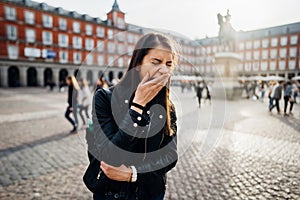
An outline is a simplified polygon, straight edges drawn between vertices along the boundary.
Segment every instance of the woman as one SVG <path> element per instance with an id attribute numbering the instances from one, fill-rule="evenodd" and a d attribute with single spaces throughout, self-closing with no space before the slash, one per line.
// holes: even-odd
<path id="1" fill-rule="evenodd" d="M 65 115 L 66 119 L 72 124 L 73 128 L 70 132 L 71 133 L 76 133 L 77 131 L 78 122 L 77 113 L 77 92 L 79 88 L 78 84 L 75 77 L 73 76 L 68 76 L 66 79 L 66 83 L 68 86 L 68 96 L 67 98 L 68 106 L 66 110 Z M 74 119 L 74 121 L 70 116 L 70 115 L 73 111 Z"/>
<path id="2" fill-rule="evenodd" d="M 87 80 L 83 79 L 82 78 L 79 82 L 80 89 L 78 92 L 78 102 L 79 102 L 78 106 L 79 110 L 79 114 L 82 120 L 84 128 L 87 124 L 86 123 L 86 120 L 90 118 L 88 113 L 89 107 L 91 103 L 91 94 L 90 89 L 89 89 Z M 85 113 L 86 118 L 85 120 L 84 116 L 83 115 L 83 110 Z"/>
<path id="3" fill-rule="evenodd" d="M 91 152 L 96 159 L 100 161 L 100 168 L 99 177 L 105 180 L 104 186 L 97 191 L 95 191 L 93 196 L 95 200 L 110 199 L 125 199 L 160 200 L 164 198 L 166 181 L 166 173 L 172 169 L 176 164 L 178 156 L 177 152 L 176 133 L 177 129 L 176 124 L 176 116 L 174 106 L 170 101 L 169 96 L 169 92 L 170 76 L 177 62 L 177 54 L 175 49 L 175 45 L 170 39 L 163 35 L 154 33 L 150 33 L 143 36 L 137 43 L 128 69 L 121 82 L 113 88 L 107 89 L 100 89 L 95 92 L 93 106 L 93 126 L 95 134 L 95 150 Z"/>

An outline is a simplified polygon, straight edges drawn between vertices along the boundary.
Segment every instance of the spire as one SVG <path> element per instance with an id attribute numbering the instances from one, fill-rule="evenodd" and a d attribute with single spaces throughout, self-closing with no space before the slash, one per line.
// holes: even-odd
<path id="1" fill-rule="evenodd" d="M 118 6 L 117 0 L 115 0 L 113 6 L 112 7 L 112 11 L 117 11 L 121 12 L 120 8 L 119 10 L 119 4 Z"/>

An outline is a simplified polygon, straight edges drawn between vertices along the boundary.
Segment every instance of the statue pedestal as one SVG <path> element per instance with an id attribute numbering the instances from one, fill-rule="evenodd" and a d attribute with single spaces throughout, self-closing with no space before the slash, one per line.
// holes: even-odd
<path id="1" fill-rule="evenodd" d="M 213 98 L 220 99 L 233 100 L 240 99 L 242 95 L 243 88 L 238 82 L 238 67 L 241 60 L 239 54 L 232 52 L 220 52 L 215 54 L 216 66 L 216 73 L 220 73 L 215 76 L 215 78 L 213 86 Z"/>

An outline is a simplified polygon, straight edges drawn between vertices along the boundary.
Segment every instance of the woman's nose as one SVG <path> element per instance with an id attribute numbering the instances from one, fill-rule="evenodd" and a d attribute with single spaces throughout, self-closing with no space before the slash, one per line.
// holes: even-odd
<path id="1" fill-rule="evenodd" d="M 166 65 L 161 65 L 160 68 L 159 72 L 162 73 L 168 73 L 169 71 Z"/>

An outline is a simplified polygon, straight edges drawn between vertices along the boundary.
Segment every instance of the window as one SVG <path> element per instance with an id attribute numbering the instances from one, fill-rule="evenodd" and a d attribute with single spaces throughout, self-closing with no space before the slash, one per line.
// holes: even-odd
<path id="1" fill-rule="evenodd" d="M 92 39 L 86 39 L 85 44 L 85 48 L 88 50 L 93 50 L 94 46 L 94 40 Z"/>
<path id="2" fill-rule="evenodd" d="M 68 47 L 69 40 L 68 39 L 68 35 L 66 34 L 59 34 L 58 36 L 58 40 L 59 44 L 57 44 L 61 47 Z"/>
<path id="3" fill-rule="evenodd" d="M 119 58 L 118 61 L 118 67 L 123 67 L 124 63 L 123 58 Z"/>
<path id="4" fill-rule="evenodd" d="M 52 45 L 52 32 L 47 31 L 43 31 L 42 38 L 43 36 L 43 44 L 46 45 Z"/>
<path id="5" fill-rule="evenodd" d="M 125 37 L 124 32 L 119 32 L 118 35 L 118 40 L 123 42 L 125 39 Z"/>
<path id="6" fill-rule="evenodd" d="M 260 42 L 261 41 L 257 40 L 255 41 L 254 42 L 254 47 L 255 49 L 260 48 Z"/>
<path id="7" fill-rule="evenodd" d="M 115 44 L 111 42 L 109 42 L 108 45 L 108 52 L 110 53 L 114 53 L 115 49 Z"/>
<path id="8" fill-rule="evenodd" d="M 251 52 L 246 52 L 246 60 L 249 61 L 251 60 Z"/>
<path id="9" fill-rule="evenodd" d="M 114 64 L 114 58 L 111 56 L 109 56 L 108 61 L 108 65 L 113 66 Z"/>
<path id="10" fill-rule="evenodd" d="M 207 54 L 210 54 L 211 52 L 211 48 L 209 47 L 207 47 Z M 189 50 L 190 51 L 190 47 Z M 190 52 L 188 53 L 190 54 Z"/>
<path id="11" fill-rule="evenodd" d="M 19 52 L 18 47 L 19 46 L 9 45 L 7 47 L 8 55 L 9 59 L 17 59 L 18 57 Z"/>
<path id="12" fill-rule="evenodd" d="M 269 40 L 268 39 L 264 39 L 263 41 L 262 39 L 262 46 L 263 48 L 267 48 L 269 45 Z"/>
<path id="13" fill-rule="evenodd" d="M 294 36 L 291 36 L 290 40 L 290 44 L 294 45 L 298 43 L 298 36 L 296 35 L 292 35 Z"/>
<path id="14" fill-rule="evenodd" d="M 275 71 L 276 69 L 276 61 L 272 61 L 271 63 L 270 61 L 270 70 Z"/>
<path id="15" fill-rule="evenodd" d="M 35 22 L 35 18 L 34 13 L 29 11 L 25 11 L 24 14 L 25 12 L 25 23 L 28 24 L 34 24 Z"/>
<path id="16" fill-rule="evenodd" d="M 133 41 L 134 39 L 132 34 L 128 34 L 128 43 L 133 43 Z"/>
<path id="17" fill-rule="evenodd" d="M 266 71 L 268 67 L 268 62 L 261 62 L 261 70 Z"/>
<path id="18" fill-rule="evenodd" d="M 253 71 L 258 71 L 259 69 L 259 62 L 255 62 L 254 64 L 253 62 Z"/>
<path id="19" fill-rule="evenodd" d="M 96 31 L 97 33 L 97 37 L 99 37 L 103 38 L 104 36 L 104 28 L 102 27 L 97 27 Z"/>
<path id="20" fill-rule="evenodd" d="M 104 42 L 100 40 L 98 41 L 97 42 L 97 48 L 98 52 L 103 52 L 104 50 Z"/>
<path id="21" fill-rule="evenodd" d="M 77 36 L 73 36 L 73 48 L 79 49 L 82 48 L 82 38 Z"/>
<path id="22" fill-rule="evenodd" d="M 59 54 L 59 62 L 62 63 L 68 63 L 68 51 L 60 51 Z"/>
<path id="23" fill-rule="evenodd" d="M 246 44 L 246 48 L 249 49 L 253 48 L 252 47 L 252 42 L 250 41 L 249 40 Z"/>
<path id="24" fill-rule="evenodd" d="M 92 27 L 93 29 L 92 25 L 86 25 L 85 31 L 86 29 L 86 35 L 90 35 L 89 36 L 93 34 L 93 32 Z"/>
<path id="25" fill-rule="evenodd" d="M 81 53 L 79 52 L 74 52 L 73 55 L 73 62 L 76 64 L 80 64 L 82 59 L 81 57 Z"/>
<path id="26" fill-rule="evenodd" d="M 279 70 L 285 70 L 286 68 L 286 61 L 280 61 L 279 64 Z"/>
<path id="27" fill-rule="evenodd" d="M 216 53 L 217 51 L 217 46 L 213 46 L 213 50 L 212 48 L 213 53 Z"/>
<path id="28" fill-rule="evenodd" d="M 34 43 L 36 38 L 35 34 L 35 30 L 33 29 L 26 29 L 26 42 L 33 43 Z"/>
<path id="29" fill-rule="evenodd" d="M 125 28 L 124 21 L 124 19 L 120 18 L 118 18 L 118 28 L 122 29 Z"/>
<path id="30" fill-rule="evenodd" d="M 289 51 L 289 57 L 292 58 L 296 57 L 296 53 L 297 51 L 296 47 L 291 47 Z"/>
<path id="31" fill-rule="evenodd" d="M 16 26 L 8 25 L 6 26 L 7 30 L 7 38 L 10 40 L 16 40 L 17 38 L 17 30 Z"/>
<path id="32" fill-rule="evenodd" d="M 287 44 L 287 36 L 283 36 L 282 38 L 281 36 L 280 42 L 281 47 L 282 46 L 286 46 Z"/>
<path id="33" fill-rule="evenodd" d="M 76 33 L 80 33 L 80 23 L 78 22 L 73 22 L 73 32 Z"/>
<path id="34" fill-rule="evenodd" d="M 281 48 L 280 51 L 280 58 L 286 58 L 287 50 L 286 48 Z"/>
<path id="35" fill-rule="evenodd" d="M 98 65 L 103 66 L 104 64 L 104 59 L 103 55 L 98 55 L 97 59 L 98 63 Z"/>
<path id="36" fill-rule="evenodd" d="M 268 58 L 268 50 L 263 50 L 262 53 L 262 58 L 263 60 L 267 60 Z"/>
<path id="37" fill-rule="evenodd" d="M 289 60 L 289 68 L 290 70 L 294 70 L 296 66 L 296 61 L 294 60 Z"/>
<path id="38" fill-rule="evenodd" d="M 59 18 L 59 29 L 62 30 L 67 30 L 67 20 L 62 18 Z"/>
<path id="39" fill-rule="evenodd" d="M 86 58 L 86 63 L 87 65 L 91 65 L 95 62 L 93 62 L 94 57 L 93 54 L 88 54 Z"/>
<path id="40" fill-rule="evenodd" d="M 254 54 L 254 58 L 255 60 L 259 60 L 260 58 L 260 52 L 259 51 L 255 51 Z"/>
<path id="41" fill-rule="evenodd" d="M 276 59 L 277 57 L 277 49 L 273 49 L 271 50 L 270 51 L 270 55 L 271 59 Z"/>
<path id="42" fill-rule="evenodd" d="M 246 64 L 245 62 L 245 71 L 249 71 L 247 72 L 251 71 L 251 63 L 247 62 Z"/>
<path id="43" fill-rule="evenodd" d="M 118 52 L 119 54 L 123 54 L 124 52 L 124 45 L 120 44 L 119 44 L 118 48 Z"/>
<path id="44" fill-rule="evenodd" d="M 16 9 L 11 7 L 5 7 L 5 18 L 8 20 L 16 20 Z"/>
<path id="45" fill-rule="evenodd" d="M 272 38 L 271 42 L 271 46 L 274 47 L 276 47 L 278 44 L 278 38 Z"/>
<path id="46" fill-rule="evenodd" d="M 112 30 L 108 30 L 108 39 L 113 39 L 113 31 Z"/>
<path id="47" fill-rule="evenodd" d="M 47 15 L 43 15 L 43 26 L 47 28 L 52 28 L 53 26 L 53 20 L 52 16 Z"/>
<path id="48" fill-rule="evenodd" d="M 134 48 L 133 46 L 128 46 L 128 55 L 132 56 L 131 55 L 133 54 Z"/>
<path id="49" fill-rule="evenodd" d="M 240 43 L 239 46 L 239 50 L 244 50 L 244 43 Z"/>

